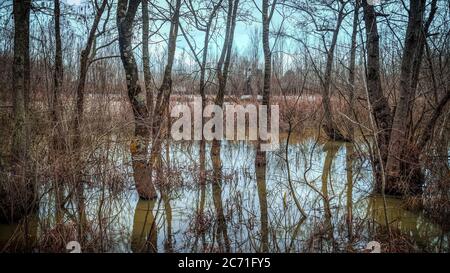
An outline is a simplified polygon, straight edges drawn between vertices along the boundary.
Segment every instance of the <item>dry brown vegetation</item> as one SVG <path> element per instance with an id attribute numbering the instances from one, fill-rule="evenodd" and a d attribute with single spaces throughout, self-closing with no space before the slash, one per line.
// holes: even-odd
<path id="1" fill-rule="evenodd" d="M 16 226 L 3 250 L 11 251 L 62 252 L 67 241 L 76 238 L 90 251 L 104 251 L 111 247 L 114 236 L 110 229 L 115 218 L 114 201 L 136 190 L 141 202 L 150 202 L 148 212 L 157 220 L 152 208 L 163 207 L 167 224 L 165 251 L 173 251 L 171 202 L 185 189 L 199 192 L 200 198 L 184 243 L 194 251 L 246 251 L 233 245 L 233 229 L 226 224 L 235 220 L 234 209 L 244 215 L 239 193 L 232 192 L 225 196 L 223 189 L 251 178 L 256 180 L 258 211 L 234 226 L 251 231 L 260 225 L 259 244 L 249 241 L 251 251 L 356 251 L 368 237 L 381 241 L 383 252 L 417 252 L 417 242 L 401 233 L 387 218 L 381 219 L 369 235 L 362 227 L 368 219 L 352 218 L 352 177 L 370 169 L 368 197 L 371 193 L 401 198 L 406 209 L 424 214 L 447 233 L 450 229 L 449 110 L 450 93 L 449 8 L 445 0 L 404 0 L 409 11 L 401 4 L 388 2 L 373 6 L 364 1 L 345 1 L 261 0 L 255 16 L 254 1 L 238 0 L 185 1 L 95 0 L 78 7 L 71 7 L 59 1 L 1 1 L 0 95 L 0 222 Z M 170 138 L 170 111 L 176 103 L 191 103 L 193 96 L 201 96 L 203 109 L 207 104 L 279 104 L 281 150 L 270 154 L 259 150 L 260 142 L 246 144 L 256 150 L 254 155 L 247 151 L 255 170 L 223 169 L 229 163 L 241 158 L 223 158 L 227 148 L 219 141 L 192 143 L 173 143 Z M 279 215 L 291 213 L 289 226 L 283 247 L 278 245 L 278 234 L 268 226 L 278 217 L 269 215 L 270 205 L 266 168 L 273 156 L 283 174 L 273 180 L 289 189 L 281 192 L 284 209 Z M 336 197 L 331 181 L 333 161 L 341 146 L 335 149 L 329 142 L 346 143 L 346 167 L 348 197 L 345 215 L 338 214 L 330 204 Z M 323 149 L 322 185 L 314 185 L 320 178 L 309 179 L 316 146 Z M 238 51 L 236 29 L 245 24 L 258 26 L 249 34 L 248 49 Z M 155 251 L 155 229 L 145 227 L 146 237 L 140 251 Z M 182 145 L 183 155 L 188 153 L 190 165 L 182 165 L 183 157 L 175 155 L 177 145 Z M 54 220 L 34 220 L 43 211 L 51 210 Z M 297 240 L 303 223 L 308 223 L 307 239 Z M 302 186 L 318 196 L 313 201 L 302 195 Z M 211 186 L 211 212 L 206 201 L 206 185 Z M 313 145 L 303 148 L 305 140 L 312 141 Z M 291 154 L 288 150 L 298 148 L 302 151 Z M 302 174 L 292 171 L 305 166 Z M 42 231 L 36 239 L 37 224 Z M 97 210 L 86 209 L 94 203 Z M 211 235 L 212 244 L 204 238 Z M 263 166 L 263 174 L 255 172 Z M 306 214 L 303 207 L 312 209 Z"/>

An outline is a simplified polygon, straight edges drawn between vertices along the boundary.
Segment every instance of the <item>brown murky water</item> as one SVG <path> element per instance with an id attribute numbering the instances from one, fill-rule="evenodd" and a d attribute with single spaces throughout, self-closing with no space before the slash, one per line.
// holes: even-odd
<path id="1" fill-rule="evenodd" d="M 386 224 L 385 211 L 390 226 L 404 237 L 412 251 L 447 252 L 449 248 L 449 233 L 444 232 L 421 214 L 408 211 L 402 208 L 401 200 L 386 198 L 386 211 L 381 197 L 371 195 L 371 173 L 369 161 L 362 156 L 365 146 L 336 143 L 317 143 L 313 137 L 302 138 L 298 137 L 286 147 L 284 143 L 279 151 L 266 153 L 267 164 L 256 164 L 256 144 L 245 142 L 222 142 L 211 157 L 211 143 L 206 144 L 206 165 L 203 170 L 199 163 L 199 143 L 172 143 L 162 156 L 165 166 L 164 170 L 156 173 L 159 184 L 159 198 L 155 200 L 139 200 L 132 182 L 127 142 L 117 142 L 107 154 L 104 150 L 93 157 L 108 155 L 105 163 L 86 171 L 86 178 L 89 182 L 85 189 L 85 217 L 81 220 L 86 226 L 80 233 L 76 202 L 69 200 L 63 210 L 56 214 L 54 194 L 45 183 L 41 188 L 42 197 L 39 212 L 18 225 L 0 225 L 0 243 L 3 251 L 16 251 L 25 250 L 39 252 L 52 251 L 65 252 L 65 244 L 72 240 L 80 241 L 83 251 L 98 252 L 328 252 L 362 251 L 368 242 L 373 240 Z"/>

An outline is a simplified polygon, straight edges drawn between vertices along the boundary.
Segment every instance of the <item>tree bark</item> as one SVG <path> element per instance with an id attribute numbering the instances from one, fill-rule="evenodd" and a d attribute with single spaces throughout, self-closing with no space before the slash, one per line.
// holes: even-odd
<path id="1" fill-rule="evenodd" d="M 52 95 L 52 104 L 51 113 L 53 132 L 52 146 L 51 147 L 52 151 L 55 176 L 54 177 L 55 181 L 54 182 L 56 201 L 56 212 L 58 221 L 62 219 L 61 213 L 61 209 L 63 205 L 63 187 L 62 183 L 63 163 L 59 160 L 64 148 L 63 143 L 62 127 L 59 121 L 59 118 L 61 114 L 61 108 L 60 97 L 62 92 L 63 76 L 63 69 L 62 48 L 61 35 L 60 18 L 61 14 L 60 7 L 60 0 L 54 0 L 54 14 L 55 46 L 55 55 L 54 80 L 54 85 Z"/>
<path id="2" fill-rule="evenodd" d="M 226 33 L 220 57 L 217 66 L 218 88 L 218 92 L 215 99 L 215 104 L 221 106 L 223 105 L 226 88 L 230 63 L 231 59 L 232 47 L 234 40 L 234 35 L 236 23 L 237 13 L 237 9 L 239 4 L 239 0 L 228 0 L 227 24 L 226 29 Z"/>
<path id="3" fill-rule="evenodd" d="M 12 82 L 13 86 L 13 105 L 14 127 L 11 151 L 12 158 L 12 168 L 14 180 L 16 186 L 11 190 L 6 189 L 7 203 L 1 205 L 6 207 L 4 216 L 6 221 L 16 221 L 27 215 L 33 208 L 35 204 L 35 188 L 33 183 L 27 178 L 28 158 L 27 144 L 28 132 L 27 128 L 28 96 L 30 88 L 29 34 L 29 21 L 31 5 L 31 0 L 14 0 L 13 5 L 14 27 L 14 42 L 13 77 Z"/>
<path id="4" fill-rule="evenodd" d="M 450 91 L 447 91 L 445 95 L 439 102 L 437 106 L 434 110 L 431 116 L 422 133 L 417 146 L 418 147 L 420 152 L 422 152 L 431 138 L 432 137 L 435 126 L 439 118 L 444 111 L 445 107 L 450 101 Z"/>
<path id="5" fill-rule="evenodd" d="M 341 25 L 343 20 L 345 16 L 344 12 L 345 4 L 348 2 L 343 2 L 339 10 L 336 26 L 334 30 L 330 47 L 327 51 L 327 58 L 326 67 L 323 84 L 323 105 L 325 117 L 325 123 L 324 128 L 325 132 L 330 139 L 337 141 L 346 141 L 346 138 L 342 134 L 333 119 L 332 111 L 332 107 L 330 97 L 330 89 L 332 78 L 331 76 L 332 72 L 332 66 L 334 58 L 334 54 Z"/>
<path id="6" fill-rule="evenodd" d="M 29 67 L 26 67 L 28 62 L 26 59 L 29 51 L 29 17 L 31 4 L 30 0 L 22 1 L 15 0 L 13 8 L 14 20 L 14 48 L 13 71 L 13 101 L 14 123 L 14 129 L 12 151 L 13 161 L 16 165 L 16 171 L 15 175 L 21 176 L 21 179 L 25 179 L 25 174 L 27 154 L 26 140 L 27 136 L 26 123 L 27 114 L 26 99 L 27 93 L 29 93 L 29 86 L 27 86 L 26 81 L 29 81 Z"/>
<path id="7" fill-rule="evenodd" d="M 213 10 L 208 18 L 207 26 L 206 27 L 203 48 L 202 58 L 200 66 L 201 72 L 200 70 L 199 91 L 201 98 L 201 102 L 202 114 L 206 104 L 206 70 L 207 60 L 209 48 L 210 34 L 213 21 L 217 14 L 217 12 L 220 7 L 223 1 L 221 0 L 214 6 Z M 200 143 L 200 163 L 200 185 L 204 188 L 206 184 L 206 142 L 202 135 Z M 202 115 L 202 124 L 204 124 L 204 119 Z M 203 211 L 200 212 L 203 213 Z"/>
<path id="8" fill-rule="evenodd" d="M 119 46 L 122 63 L 125 71 L 128 95 L 132 108 L 135 122 L 134 138 L 130 145 L 135 184 L 140 197 L 144 199 L 152 199 L 157 197 L 156 191 L 151 179 L 150 170 L 147 161 L 148 140 L 150 133 L 147 123 L 149 116 L 146 101 L 146 96 L 145 91 L 141 89 L 138 77 L 138 70 L 132 49 L 133 23 L 140 0 L 119 0 L 117 8 L 117 22 L 119 37 Z"/>
<path id="9" fill-rule="evenodd" d="M 142 0 L 142 18 L 143 22 L 142 39 L 143 63 L 144 83 L 147 96 L 147 106 L 150 119 L 153 113 L 153 103 L 152 76 L 150 69 L 149 44 L 149 17 L 148 0 Z"/>
<path id="10" fill-rule="evenodd" d="M 75 191 L 77 203 L 77 207 L 79 220 L 78 225 L 78 236 L 80 243 L 84 242 L 86 237 L 84 232 L 87 221 L 85 210 L 85 205 L 84 186 L 82 174 L 82 164 L 80 164 L 82 160 L 81 124 L 83 119 L 84 105 L 84 91 L 90 60 L 90 55 L 94 45 L 98 26 L 103 13 L 107 5 L 108 0 L 103 0 L 101 5 L 97 7 L 95 17 L 87 38 L 86 44 L 80 55 L 80 63 L 76 97 L 76 106 L 73 126 L 74 130 L 74 136 L 72 144 L 74 150 L 76 150 L 76 161 L 79 169 L 75 169 Z"/>
<path id="11" fill-rule="evenodd" d="M 383 170 L 382 166 L 384 166 L 387 158 L 391 124 L 392 124 L 392 117 L 387 98 L 384 96 L 381 85 L 379 57 L 379 37 L 374 6 L 367 3 L 367 0 L 363 0 L 362 4 L 364 13 L 364 18 L 366 30 L 367 48 L 367 84 L 368 99 L 371 106 L 372 114 L 375 120 L 376 128 L 374 128 L 377 141 L 375 149 L 379 149 L 380 157 L 376 156 L 372 157 L 373 166 L 376 182 L 375 191 L 381 192 Z"/>
<path id="12" fill-rule="evenodd" d="M 386 164 L 386 173 L 388 177 L 387 191 L 397 195 L 410 194 L 420 194 L 422 181 L 416 181 L 420 179 L 420 175 L 409 175 L 412 173 L 416 173 L 420 172 L 417 166 L 414 166 L 418 158 L 410 152 L 412 145 L 408 140 L 410 139 L 409 131 L 412 126 L 412 121 L 413 99 L 415 95 L 419 79 L 419 74 L 423 57 L 428 30 L 433 20 L 437 8 L 435 0 L 431 4 L 431 10 L 427 21 L 424 23 L 424 15 L 426 7 L 426 0 L 410 0 L 408 23 L 405 39 L 405 44 L 402 58 L 400 80 L 400 90 L 399 97 L 393 121 L 389 147 L 389 153 Z"/>
<path id="13" fill-rule="evenodd" d="M 406 32 L 405 44 L 402 59 L 400 79 L 400 91 L 393 121 L 389 147 L 389 153 L 386 164 L 386 173 L 388 177 L 388 181 L 387 190 L 396 193 L 400 193 L 398 187 L 401 181 L 401 172 L 400 168 L 402 161 L 409 159 L 403 158 L 404 154 L 404 150 L 407 145 L 407 132 L 409 120 L 408 116 L 412 106 L 412 100 L 415 94 L 417 83 L 417 79 L 413 81 L 414 71 L 414 66 L 418 70 L 420 66 L 421 59 L 424 43 L 420 37 L 423 30 L 423 18 L 426 0 L 410 0 L 409 15 L 408 24 Z"/>
<path id="14" fill-rule="evenodd" d="M 270 23 L 273 12 L 275 8 L 276 0 L 272 4 L 272 8 L 269 12 L 269 0 L 262 0 L 262 8 L 261 12 L 262 16 L 262 40 L 264 60 L 264 69 L 262 97 L 262 105 L 267 106 L 267 120 L 270 120 L 270 106 L 269 108 L 270 100 L 271 87 L 272 67 L 272 53 L 270 47 L 270 39 L 269 35 L 270 29 Z M 266 153 L 261 150 L 261 140 L 258 140 L 257 151 L 255 161 L 255 166 L 261 166 L 266 165 Z"/>
<path id="15" fill-rule="evenodd" d="M 349 113 L 350 117 L 354 118 L 354 109 L 355 87 L 355 73 L 356 59 L 357 37 L 358 29 L 360 4 L 360 0 L 355 1 L 353 20 L 351 40 L 351 45 L 349 65 L 348 86 L 349 84 Z M 350 129 L 350 134 L 349 139 L 353 139 L 354 135 L 353 134 L 353 126 L 350 126 L 349 131 Z"/>
<path id="16" fill-rule="evenodd" d="M 60 0 L 54 0 L 54 13 L 55 47 L 55 56 L 54 79 L 54 86 L 52 96 L 52 114 L 53 128 L 57 131 L 53 135 L 53 148 L 55 151 L 59 151 L 62 149 L 61 134 L 61 129 L 58 123 L 59 116 L 60 112 L 60 104 L 59 100 L 60 98 L 63 80 L 63 70 L 62 47 L 61 39 L 60 20 Z"/>
<path id="17" fill-rule="evenodd" d="M 263 91 L 262 98 L 263 104 L 268 106 L 270 102 L 271 77 L 272 71 L 271 55 L 269 35 L 270 20 L 269 7 L 269 0 L 263 0 L 262 5 L 262 23 L 263 21 L 262 36 L 263 49 L 264 59 L 264 70 Z"/>
<path id="18" fill-rule="evenodd" d="M 93 23 L 89 32 L 86 44 L 80 55 L 80 61 L 79 76 L 77 85 L 76 102 L 76 112 L 74 120 L 75 135 L 74 138 L 73 147 L 76 149 L 80 147 L 81 141 L 81 123 L 83 118 L 84 106 L 84 92 L 86 80 L 89 64 L 90 59 L 90 55 L 94 42 L 95 44 L 96 33 L 100 20 L 105 9 L 107 4 L 107 0 L 103 0 L 101 5 L 98 9 L 95 16 Z"/>
<path id="19" fill-rule="evenodd" d="M 176 46 L 178 35 L 181 0 L 177 0 L 174 7 L 170 7 L 173 11 L 173 15 L 171 19 L 171 24 L 169 33 L 168 50 L 168 60 L 164 71 L 163 80 L 158 92 L 154 108 L 154 115 L 152 121 L 152 139 L 153 141 L 151 149 L 150 162 L 150 179 L 152 179 L 154 167 L 158 168 L 162 168 L 162 163 L 159 155 L 161 152 L 162 138 L 161 131 L 163 122 L 163 118 L 165 111 L 168 111 L 170 101 L 170 97 L 172 89 L 172 69 L 175 56 Z"/>

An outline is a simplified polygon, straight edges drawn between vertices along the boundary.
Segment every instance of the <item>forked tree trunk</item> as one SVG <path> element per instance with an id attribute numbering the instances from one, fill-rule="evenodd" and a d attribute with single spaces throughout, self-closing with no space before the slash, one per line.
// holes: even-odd
<path id="1" fill-rule="evenodd" d="M 108 0 L 103 0 L 101 5 L 96 10 L 94 20 L 88 35 L 86 44 L 80 55 L 80 61 L 79 76 L 77 85 L 75 117 L 73 126 L 74 130 L 73 148 L 76 152 L 76 163 L 79 165 L 75 171 L 75 191 L 79 221 L 78 224 L 78 239 L 82 244 L 85 240 L 86 235 L 84 231 L 87 224 L 87 219 L 85 209 L 85 203 L 84 186 L 82 174 L 82 164 L 80 164 L 82 160 L 81 124 L 83 119 L 84 105 L 84 96 L 85 86 L 90 59 L 90 55 L 93 47 L 98 26 L 103 13 L 107 5 Z"/>
<path id="2" fill-rule="evenodd" d="M 230 64 L 232 47 L 234 40 L 234 35 L 236 23 L 239 0 L 228 0 L 227 20 L 226 25 L 226 31 L 224 41 L 222 48 L 221 54 L 218 62 L 216 71 L 218 80 L 218 91 L 215 100 L 215 105 L 223 106 L 225 93 L 228 79 L 229 66 Z M 216 157 L 220 158 L 220 153 L 221 149 L 220 140 L 213 139 L 212 146 L 210 154 L 212 159 Z"/>
<path id="3" fill-rule="evenodd" d="M 76 111 L 74 121 L 74 134 L 73 149 L 79 149 L 81 142 L 81 125 L 83 117 L 84 107 L 84 96 L 85 86 L 89 64 L 91 51 L 95 42 L 96 33 L 100 20 L 105 9 L 108 1 L 107 0 L 103 0 L 101 5 L 97 11 L 92 25 L 88 35 L 86 44 L 80 55 L 80 61 L 79 76 L 77 85 L 76 102 Z"/>
<path id="4" fill-rule="evenodd" d="M 226 32 L 224 42 L 219 60 L 217 66 L 218 88 L 218 92 L 215 99 L 215 104 L 221 106 L 223 105 L 227 82 L 230 62 L 231 61 L 232 47 L 234 41 L 234 37 L 237 15 L 237 9 L 239 4 L 239 0 L 228 0 L 227 23 L 226 28 Z"/>
<path id="5" fill-rule="evenodd" d="M 150 169 L 147 163 L 148 157 L 148 139 L 151 131 L 147 125 L 149 116 L 146 101 L 146 95 L 145 91 L 141 89 L 138 77 L 138 70 L 132 49 L 133 23 L 140 1 L 141 0 L 119 0 L 117 8 L 117 22 L 119 37 L 119 47 L 123 66 L 125 71 L 128 95 L 132 108 L 135 121 L 135 125 L 134 138 L 130 145 L 135 184 L 140 197 L 144 199 L 152 199 L 157 197 L 156 191 L 151 179 Z"/>
<path id="6" fill-rule="evenodd" d="M 224 214 L 221 193 L 222 195 L 222 181 L 223 177 L 221 155 L 221 147 L 220 140 L 214 139 L 212 143 L 210 154 L 213 165 L 213 181 L 212 186 L 214 207 L 215 207 L 218 220 L 217 232 L 219 248 L 224 250 L 226 252 L 230 252 L 230 241 L 228 235 L 226 224 L 226 220 Z M 237 16 L 237 11 L 239 3 L 239 0 L 228 0 L 227 18 L 224 42 L 222 48 L 221 54 L 218 62 L 216 71 L 218 80 L 218 92 L 215 99 L 215 105 L 223 106 L 227 82 L 233 42 Z"/>
<path id="7" fill-rule="evenodd" d="M 389 150 L 389 155 L 387 160 L 386 171 L 388 175 L 393 178 L 400 178 L 400 165 L 402 158 L 403 150 L 406 144 L 407 132 L 406 132 L 408 120 L 407 119 L 415 91 L 415 87 L 412 84 L 412 78 L 413 72 L 412 68 L 414 60 L 417 56 L 419 49 L 419 37 L 422 30 L 424 9 L 426 0 L 411 0 L 410 2 L 408 26 L 406 32 L 405 44 L 402 58 L 400 80 L 400 91 L 393 121 Z"/>
<path id="8" fill-rule="evenodd" d="M 162 146 L 162 127 L 164 114 L 168 109 L 170 101 L 170 97 L 172 90 L 172 69 L 175 56 L 176 44 L 178 35 L 181 0 L 176 0 L 175 7 L 171 6 L 171 10 L 173 11 L 169 34 L 168 49 L 168 59 L 163 76 L 163 80 L 157 95 L 154 107 L 154 114 L 152 118 L 151 128 L 152 136 L 152 145 L 149 165 L 150 179 L 153 177 L 153 167 L 161 168 L 162 164 L 160 155 Z"/>
<path id="9" fill-rule="evenodd" d="M 213 21 L 216 17 L 218 11 L 222 4 L 222 0 L 221 0 L 214 6 L 213 10 L 208 18 L 208 21 L 206 26 L 203 47 L 202 59 L 200 65 L 200 69 L 199 91 L 201 98 L 201 104 L 202 114 L 206 104 L 206 73 L 207 57 L 208 57 L 211 29 Z M 200 168 L 200 184 L 203 191 L 206 185 L 206 141 L 202 135 L 200 145 L 200 156 L 199 160 Z M 202 124 L 204 124 L 204 119 L 202 116 Z M 203 208 L 200 213 L 204 214 L 203 213 Z"/>
<path id="10" fill-rule="evenodd" d="M 402 59 L 400 79 L 400 88 L 399 97 L 394 116 L 393 121 L 389 147 L 389 153 L 386 164 L 387 184 L 387 191 L 393 194 L 399 195 L 408 194 L 419 194 L 421 191 L 421 186 L 422 180 L 418 166 L 413 166 L 418 160 L 418 156 L 411 153 L 412 146 L 409 142 L 409 131 L 412 119 L 411 114 L 413 106 L 413 99 L 415 95 L 418 82 L 418 78 L 425 46 L 425 41 L 428 30 L 434 16 L 436 2 L 432 2 L 432 8 L 428 22 L 424 25 L 424 16 L 426 4 L 426 0 L 410 0 L 408 23 Z"/>

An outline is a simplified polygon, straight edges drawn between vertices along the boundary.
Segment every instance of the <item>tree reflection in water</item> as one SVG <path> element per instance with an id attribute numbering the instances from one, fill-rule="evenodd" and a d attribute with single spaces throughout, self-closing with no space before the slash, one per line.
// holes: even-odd
<path id="1" fill-rule="evenodd" d="M 201 143 L 172 143 L 163 155 L 160 168 L 156 168 L 154 173 L 159 196 L 156 200 L 138 200 L 127 161 L 128 151 L 127 140 L 114 148 L 115 164 L 98 170 L 114 170 L 124 181 L 120 187 L 107 181 L 111 176 L 106 174 L 96 175 L 99 171 L 85 171 L 87 183 L 84 191 L 83 236 L 86 241 L 82 248 L 83 252 L 103 251 L 108 252 L 282 252 L 356 252 L 364 248 L 367 242 L 379 237 L 380 228 L 384 225 L 384 214 L 380 197 L 372 196 L 372 177 L 368 161 L 355 152 L 364 153 L 365 146 L 361 144 L 320 143 L 316 138 L 293 138 L 288 147 L 275 152 L 258 153 L 255 143 L 237 142 L 205 142 L 203 148 Z M 65 252 L 65 243 L 77 239 L 79 212 L 75 201 L 67 203 L 59 212 L 55 200 L 55 196 L 50 183 L 40 189 L 43 197 L 34 225 L 28 223 L 28 233 L 24 222 L 0 226 L 0 243 L 3 251 L 56 251 Z M 407 237 L 416 251 L 448 251 L 449 235 L 421 214 L 405 210 L 399 200 L 387 198 L 390 227 Z M 299 210 L 292 193 L 296 196 L 298 202 L 306 216 Z M 32 241 L 26 246 L 24 239 L 34 237 Z"/>
<path id="2" fill-rule="evenodd" d="M 157 252 L 157 231 L 154 214 L 153 215 L 154 206 L 155 208 L 156 199 L 148 200 L 139 199 L 135 209 L 132 232 L 131 239 L 131 250 L 134 252 Z"/>

